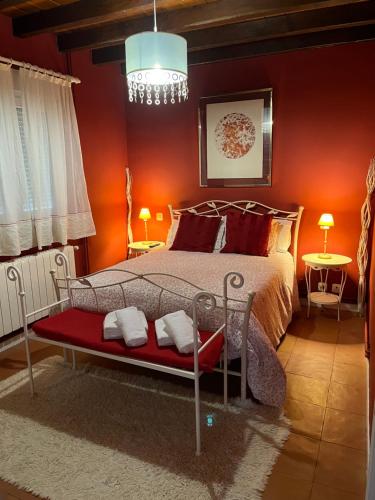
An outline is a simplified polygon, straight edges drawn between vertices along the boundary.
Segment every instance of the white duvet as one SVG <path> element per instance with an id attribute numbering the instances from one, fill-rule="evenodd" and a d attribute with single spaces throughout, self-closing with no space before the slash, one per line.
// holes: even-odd
<path id="1" fill-rule="evenodd" d="M 121 307 L 135 305 L 144 311 L 148 319 L 152 320 L 177 309 L 184 309 L 191 314 L 191 302 L 167 292 L 160 293 L 160 289 L 142 280 L 137 280 L 123 286 L 115 285 L 129 278 L 125 274 L 114 269 L 124 269 L 138 274 L 151 273 L 166 273 L 180 277 L 203 289 L 221 296 L 223 292 L 223 278 L 226 273 L 232 271 L 240 272 L 246 281 L 242 289 L 230 288 L 228 294 L 234 300 L 229 302 L 230 312 L 228 330 L 229 355 L 232 360 L 240 356 L 241 338 L 239 330 L 243 316 L 242 312 L 244 305 L 236 300 L 245 301 L 250 290 L 256 292 L 251 315 L 247 350 L 248 368 L 247 377 L 249 386 L 255 398 L 265 404 L 276 406 L 280 406 L 284 403 L 286 388 L 286 377 L 275 350 L 291 319 L 293 311 L 298 307 L 298 298 L 293 259 L 290 253 L 278 253 L 263 257 L 230 254 L 171 251 L 164 249 L 146 254 L 141 257 L 122 262 L 117 265 L 88 279 L 93 286 L 106 286 L 96 291 L 96 297 L 92 291 L 79 289 L 73 290 L 73 298 L 76 307 L 101 310 L 107 312 Z M 154 276 L 151 280 L 184 296 L 192 297 L 197 290 L 186 282 L 172 280 L 164 276 Z M 205 312 L 199 317 L 200 328 L 214 331 L 221 323 L 222 318 L 220 308 L 212 312 Z"/>

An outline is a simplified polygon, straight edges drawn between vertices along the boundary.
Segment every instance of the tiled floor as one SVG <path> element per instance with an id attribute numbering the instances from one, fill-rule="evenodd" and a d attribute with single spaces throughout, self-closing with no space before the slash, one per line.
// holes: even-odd
<path id="1" fill-rule="evenodd" d="M 367 426 L 367 362 L 364 357 L 363 332 L 363 323 L 361 319 L 345 312 L 340 323 L 336 321 L 333 312 L 314 309 L 308 321 L 302 312 L 290 326 L 286 337 L 278 352 L 279 357 L 286 369 L 288 382 L 285 412 L 292 422 L 292 432 L 276 464 L 263 497 L 264 500 L 359 500 L 364 498 L 365 490 Z"/>
<path id="2" fill-rule="evenodd" d="M 287 400 L 284 409 L 292 424 L 292 432 L 276 464 L 263 497 L 264 500 L 360 500 L 364 498 L 365 487 L 367 426 L 366 407 L 367 387 L 367 363 L 364 357 L 363 334 L 363 321 L 349 313 L 342 313 L 342 321 L 338 323 L 333 312 L 314 309 L 308 321 L 303 312 L 295 317 L 278 352 L 279 357 L 286 369 L 288 380 Z M 25 367 L 23 348 L 16 348 L 0 355 L 0 379 L 5 379 Z M 37 498 L 0 480 L 0 500 L 17 498 L 22 500 Z M 55 353 L 55 349 L 37 345 L 33 350 L 33 360 L 37 361 Z"/>

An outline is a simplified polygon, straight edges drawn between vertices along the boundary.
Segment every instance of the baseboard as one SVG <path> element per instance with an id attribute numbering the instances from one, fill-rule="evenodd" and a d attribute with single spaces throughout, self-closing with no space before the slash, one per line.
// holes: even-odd
<path id="1" fill-rule="evenodd" d="M 6 339 L 1 340 L 3 339 L 0 338 L 0 353 L 8 350 L 11 349 L 24 342 L 24 336 L 23 332 L 13 335 L 12 335 Z"/>

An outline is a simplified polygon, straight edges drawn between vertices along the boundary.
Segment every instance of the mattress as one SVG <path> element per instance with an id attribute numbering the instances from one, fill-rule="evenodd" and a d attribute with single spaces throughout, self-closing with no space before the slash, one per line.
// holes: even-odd
<path id="1" fill-rule="evenodd" d="M 229 358 L 234 359 L 240 357 L 241 341 L 241 327 L 248 291 L 256 292 L 249 321 L 249 332 L 247 348 L 247 380 L 254 397 L 264 404 L 280 407 L 284 403 L 286 391 L 286 376 L 275 350 L 292 317 L 293 311 L 299 307 L 293 257 L 290 253 L 278 253 L 265 257 L 230 254 L 175 251 L 161 249 L 118 264 L 87 279 L 91 285 L 98 287 L 95 293 L 89 290 L 83 290 L 74 284 L 73 294 L 74 306 L 85 309 L 106 312 L 127 306 L 135 305 L 143 310 L 149 320 L 154 320 L 162 315 L 177 309 L 182 309 L 191 314 L 191 302 L 183 297 L 193 297 L 198 287 L 220 296 L 223 294 L 223 278 L 226 273 L 236 271 L 243 275 L 246 284 L 240 289 L 229 288 L 228 345 Z M 217 301 L 218 308 L 213 311 L 203 311 L 199 318 L 199 327 L 208 331 L 214 331 L 222 322 L 221 309 L 222 303 L 219 297 Z M 144 280 L 135 280 L 125 285 L 118 285 L 131 275 L 125 274 L 121 270 L 139 274 L 156 273 L 148 279 L 170 290 L 161 293 L 159 288 Z M 158 273 L 164 273 L 180 277 L 183 280 L 177 281 Z"/>

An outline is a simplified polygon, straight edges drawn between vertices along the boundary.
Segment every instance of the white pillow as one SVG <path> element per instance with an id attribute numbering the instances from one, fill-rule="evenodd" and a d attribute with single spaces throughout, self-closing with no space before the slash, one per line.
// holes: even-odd
<path id="1" fill-rule="evenodd" d="M 226 216 L 222 216 L 215 243 L 213 252 L 219 252 L 224 247 L 225 243 L 226 221 Z M 173 244 L 178 228 L 179 224 L 179 219 L 173 219 L 167 235 L 166 246 L 169 247 Z M 207 216 L 208 217 L 216 217 L 212 215 Z"/>
<path id="2" fill-rule="evenodd" d="M 293 222 L 288 220 L 273 219 L 272 222 L 271 230 L 269 239 L 269 243 L 268 247 L 269 253 L 273 253 L 278 252 L 284 253 L 288 252 L 289 248 L 291 244 L 291 230 Z"/>
<path id="3" fill-rule="evenodd" d="M 216 253 L 220 252 L 223 247 L 225 246 L 226 240 L 226 223 L 227 217 L 226 215 L 221 217 L 221 221 L 219 227 L 215 243 L 213 252 Z"/>
<path id="4" fill-rule="evenodd" d="M 171 246 L 175 238 L 177 231 L 179 223 L 179 219 L 173 219 L 170 227 L 168 231 L 167 239 L 166 242 L 166 246 L 169 247 Z"/>

